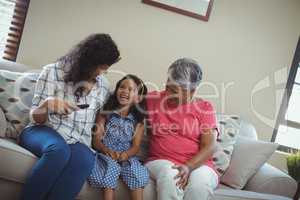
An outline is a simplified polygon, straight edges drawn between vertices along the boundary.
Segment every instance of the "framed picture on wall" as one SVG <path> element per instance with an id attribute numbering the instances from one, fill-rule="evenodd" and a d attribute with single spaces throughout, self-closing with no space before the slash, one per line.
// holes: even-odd
<path id="1" fill-rule="evenodd" d="M 213 0 L 142 0 L 143 3 L 158 7 L 184 15 L 192 17 L 198 19 L 206 21 L 208 21 L 210 14 L 212 8 Z"/>

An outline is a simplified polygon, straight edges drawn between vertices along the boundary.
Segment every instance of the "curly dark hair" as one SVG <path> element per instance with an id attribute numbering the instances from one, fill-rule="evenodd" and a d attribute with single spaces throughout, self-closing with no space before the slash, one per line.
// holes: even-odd
<path id="1" fill-rule="evenodd" d="M 99 33 L 97 34 L 93 34 L 89 36 L 85 39 L 80 42 L 72 49 L 65 55 L 58 59 L 58 60 L 62 65 L 66 73 L 64 77 L 64 82 L 72 82 L 75 84 L 81 81 L 86 81 L 90 79 L 93 74 L 97 69 L 101 65 L 111 65 L 117 62 L 120 58 L 120 53 L 116 44 L 108 34 Z"/>
<path id="2" fill-rule="evenodd" d="M 141 79 L 134 75 L 130 74 L 126 75 L 122 79 L 117 82 L 116 87 L 113 94 L 112 93 L 103 108 L 103 113 L 107 114 L 116 111 L 120 109 L 120 105 L 117 99 L 117 91 L 121 84 L 124 80 L 129 79 L 133 80 L 138 87 L 138 95 L 144 96 L 143 97 L 143 99 L 137 104 L 131 106 L 128 113 L 132 113 L 138 123 L 142 123 L 146 116 L 146 101 L 145 97 L 147 93 L 147 88 L 146 86 Z"/>

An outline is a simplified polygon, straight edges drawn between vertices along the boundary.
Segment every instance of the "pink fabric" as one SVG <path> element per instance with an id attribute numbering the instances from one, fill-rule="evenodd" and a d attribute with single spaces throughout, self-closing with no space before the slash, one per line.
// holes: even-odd
<path id="1" fill-rule="evenodd" d="M 190 159 L 201 150 L 199 143 L 203 130 L 208 129 L 216 128 L 216 120 L 214 108 L 208 101 L 200 100 L 193 101 L 193 102 L 177 106 L 172 106 L 168 104 L 166 100 L 167 96 L 165 91 L 159 92 L 154 92 L 148 93 L 147 98 L 148 122 L 152 131 L 150 142 L 150 147 L 148 161 L 163 159 L 171 161 L 177 164 L 182 164 Z M 213 164 L 211 158 L 205 164 L 208 166 L 213 168 Z"/>

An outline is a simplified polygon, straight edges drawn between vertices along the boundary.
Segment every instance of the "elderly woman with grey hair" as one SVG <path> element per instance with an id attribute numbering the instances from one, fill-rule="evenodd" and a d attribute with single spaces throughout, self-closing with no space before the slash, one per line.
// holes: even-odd
<path id="1" fill-rule="evenodd" d="M 198 63 L 192 59 L 184 58 L 175 61 L 168 69 L 168 78 L 165 90 L 151 92 L 147 95 L 148 123 L 150 130 L 150 147 L 146 165 L 150 172 L 151 177 L 150 182 L 145 189 L 145 199 L 147 199 L 157 191 L 157 200 L 204 200 L 208 199 L 212 196 L 213 190 L 218 186 L 218 175 L 214 170 L 211 158 L 215 144 L 215 138 L 214 131 L 216 128 L 216 120 L 214 108 L 209 102 L 202 99 L 193 100 L 196 89 L 199 85 L 202 78 L 202 71 Z"/>

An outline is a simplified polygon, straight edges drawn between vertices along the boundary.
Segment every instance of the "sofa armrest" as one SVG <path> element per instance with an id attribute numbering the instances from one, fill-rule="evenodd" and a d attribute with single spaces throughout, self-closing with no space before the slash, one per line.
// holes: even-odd
<path id="1" fill-rule="evenodd" d="M 297 188 L 297 182 L 287 174 L 274 167 L 267 163 L 262 166 L 254 176 L 249 180 L 244 189 L 250 191 L 252 191 L 262 193 L 266 193 L 284 196 L 293 198 Z"/>
<path id="2" fill-rule="evenodd" d="M 6 135 L 7 123 L 6 118 L 4 114 L 4 113 L 0 107 L 0 138 L 2 137 L 3 139 Z"/>

